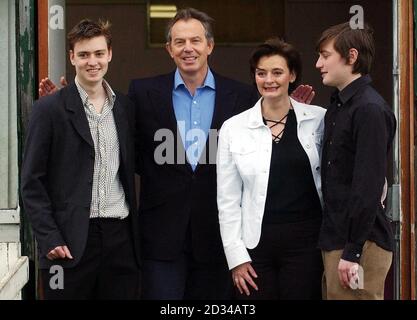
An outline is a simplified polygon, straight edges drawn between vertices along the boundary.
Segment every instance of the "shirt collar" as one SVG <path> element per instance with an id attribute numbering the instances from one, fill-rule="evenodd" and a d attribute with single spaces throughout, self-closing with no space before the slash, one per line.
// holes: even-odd
<path id="1" fill-rule="evenodd" d="M 371 83 L 373 81 L 372 80 L 369 74 L 368 75 L 362 76 L 352 82 L 341 91 L 336 90 L 332 95 L 331 101 L 332 103 L 338 98 L 344 104 L 348 101 L 356 94 L 359 89 Z"/>
<path id="2" fill-rule="evenodd" d="M 106 92 L 107 97 L 109 100 L 109 104 L 112 108 L 113 107 L 115 99 L 116 99 L 116 95 L 109 84 L 104 78 L 102 83 L 104 88 Z M 83 105 L 86 105 L 88 100 L 88 94 L 78 81 L 77 77 L 75 77 L 75 83 L 76 85 L 82 101 Z"/>
<path id="3" fill-rule="evenodd" d="M 208 72 L 204 82 L 202 86 L 200 88 L 208 87 L 214 90 L 215 90 L 215 81 L 214 76 L 210 69 L 211 68 L 208 68 Z M 174 90 L 177 90 L 179 86 L 184 85 L 182 86 L 186 87 L 183 79 L 178 69 L 178 67 L 175 72 L 174 83 Z"/>

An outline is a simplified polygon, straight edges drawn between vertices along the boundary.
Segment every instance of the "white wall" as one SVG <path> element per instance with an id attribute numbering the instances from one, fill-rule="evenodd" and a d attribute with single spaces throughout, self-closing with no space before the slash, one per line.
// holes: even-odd
<path id="1" fill-rule="evenodd" d="M 20 232 L 20 212 L 18 204 L 18 144 L 17 121 L 16 56 L 15 0 L 2 0 L 0 4 L 0 99 L 0 299 L 19 299 L 21 290 L 24 285 L 28 280 L 28 257 L 21 257 Z"/>

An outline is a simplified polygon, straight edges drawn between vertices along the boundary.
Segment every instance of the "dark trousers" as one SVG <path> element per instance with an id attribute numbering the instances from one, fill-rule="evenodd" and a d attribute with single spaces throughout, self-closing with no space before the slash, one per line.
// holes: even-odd
<path id="1" fill-rule="evenodd" d="M 250 296 L 248 297 L 237 292 L 237 298 L 242 299 L 267 300 L 317 300 L 321 299 L 321 282 L 323 271 L 323 265 L 320 251 L 317 247 L 317 241 L 321 223 L 321 219 L 311 219 L 300 222 L 278 224 L 264 224 L 262 227 L 262 232 L 260 241 L 257 247 L 249 251 L 252 261 L 252 265 L 259 278 L 253 279 L 259 288 L 258 292 L 250 287 Z"/>
<path id="2" fill-rule="evenodd" d="M 184 251 L 179 257 L 174 260 L 166 261 L 146 259 L 142 260 L 142 298 L 146 300 L 226 300 L 233 298 L 233 286 L 229 270 L 225 258 L 223 263 L 209 263 L 196 261 L 193 256 L 191 248 L 191 234 L 188 230 L 187 239 Z"/>
<path id="3" fill-rule="evenodd" d="M 226 265 L 222 264 L 199 263 L 195 261 L 190 254 L 183 253 L 178 259 L 170 261 L 148 260 L 142 262 L 143 267 L 142 270 L 143 281 L 142 286 L 142 298 L 147 300 L 224 300 L 233 298 L 233 291 L 231 278 Z"/>
<path id="4" fill-rule="evenodd" d="M 121 220 L 117 219 L 90 219 L 88 238 L 84 253 L 79 263 L 73 268 L 64 269 L 64 289 L 57 289 L 53 290 L 50 285 L 50 279 L 55 275 L 49 273 L 49 270 L 42 270 L 42 279 L 44 291 L 44 298 L 48 300 L 86 300 L 109 299 L 121 299 L 126 300 L 139 299 L 139 283 L 140 277 L 139 268 L 135 259 L 135 255 L 131 235 L 130 227 L 128 219 Z"/>

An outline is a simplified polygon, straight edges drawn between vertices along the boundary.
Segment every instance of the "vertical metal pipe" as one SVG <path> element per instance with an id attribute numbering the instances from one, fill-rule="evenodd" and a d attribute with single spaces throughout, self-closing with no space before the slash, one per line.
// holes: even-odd
<path id="1" fill-rule="evenodd" d="M 400 229 L 401 224 L 400 185 L 400 142 L 399 129 L 398 127 L 393 144 L 393 182 L 391 194 L 392 194 L 391 200 L 392 216 L 397 217 L 393 219 L 395 228 L 394 233 L 395 239 L 395 247 L 393 259 L 394 281 L 394 300 L 400 300 L 400 287 L 401 281 L 400 277 L 401 273 L 400 248 L 401 248 L 400 243 L 401 238 Z M 393 103 L 393 109 L 398 125 L 400 122 L 400 112 L 399 103 L 400 97 L 399 93 L 400 83 L 400 77 L 399 44 L 399 21 L 398 12 L 399 0 L 393 0 L 392 4 L 393 6 Z"/>
<path id="2" fill-rule="evenodd" d="M 17 91 L 17 100 L 19 147 L 19 167 L 21 166 L 25 131 L 28 121 L 30 111 L 36 95 L 36 64 L 35 59 L 36 55 L 35 44 L 35 0 L 20 0 L 15 2 L 16 28 L 16 47 Z M 22 246 L 22 256 L 28 256 L 30 260 L 29 282 L 23 290 L 24 298 L 31 299 L 35 297 L 36 283 L 36 272 L 35 261 L 37 261 L 37 253 L 35 241 L 27 218 L 22 207 L 21 214 L 21 232 L 20 234 Z"/>

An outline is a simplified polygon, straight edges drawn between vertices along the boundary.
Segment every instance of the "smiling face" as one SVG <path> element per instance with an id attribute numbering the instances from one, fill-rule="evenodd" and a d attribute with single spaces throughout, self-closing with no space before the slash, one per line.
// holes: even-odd
<path id="1" fill-rule="evenodd" d="M 173 26 L 171 30 L 171 41 L 166 46 L 167 50 L 177 66 L 181 74 L 185 74 L 191 76 L 199 74 L 206 74 L 208 69 L 208 57 L 211 53 L 214 47 L 213 41 L 208 41 L 206 37 L 206 32 L 201 22 L 195 19 L 190 19 L 188 20 L 178 20 Z"/>
<path id="2" fill-rule="evenodd" d="M 112 57 L 112 52 L 111 48 L 108 48 L 106 40 L 104 36 L 100 36 L 89 39 L 86 39 L 76 42 L 73 50 L 70 51 L 70 59 L 73 66 L 75 67 L 78 81 L 82 84 L 91 86 L 101 82 L 107 72 L 109 63 Z"/>
<path id="3" fill-rule="evenodd" d="M 353 63 L 357 60 L 354 56 L 348 63 L 340 54 L 334 47 L 334 40 L 330 40 L 323 44 L 320 48 L 319 57 L 316 63 L 316 67 L 320 72 L 322 77 L 322 81 L 324 85 L 335 87 L 339 89 L 340 91 L 348 85 L 352 80 L 353 76 Z M 355 49 L 351 49 L 351 51 L 355 51 Z"/>
<path id="4" fill-rule="evenodd" d="M 274 55 L 270 56 L 265 56 L 259 59 L 255 72 L 255 79 L 258 90 L 264 99 L 288 99 L 288 92 L 289 84 L 295 81 L 296 75 L 292 72 L 289 69 L 285 58 L 279 55 Z"/>

